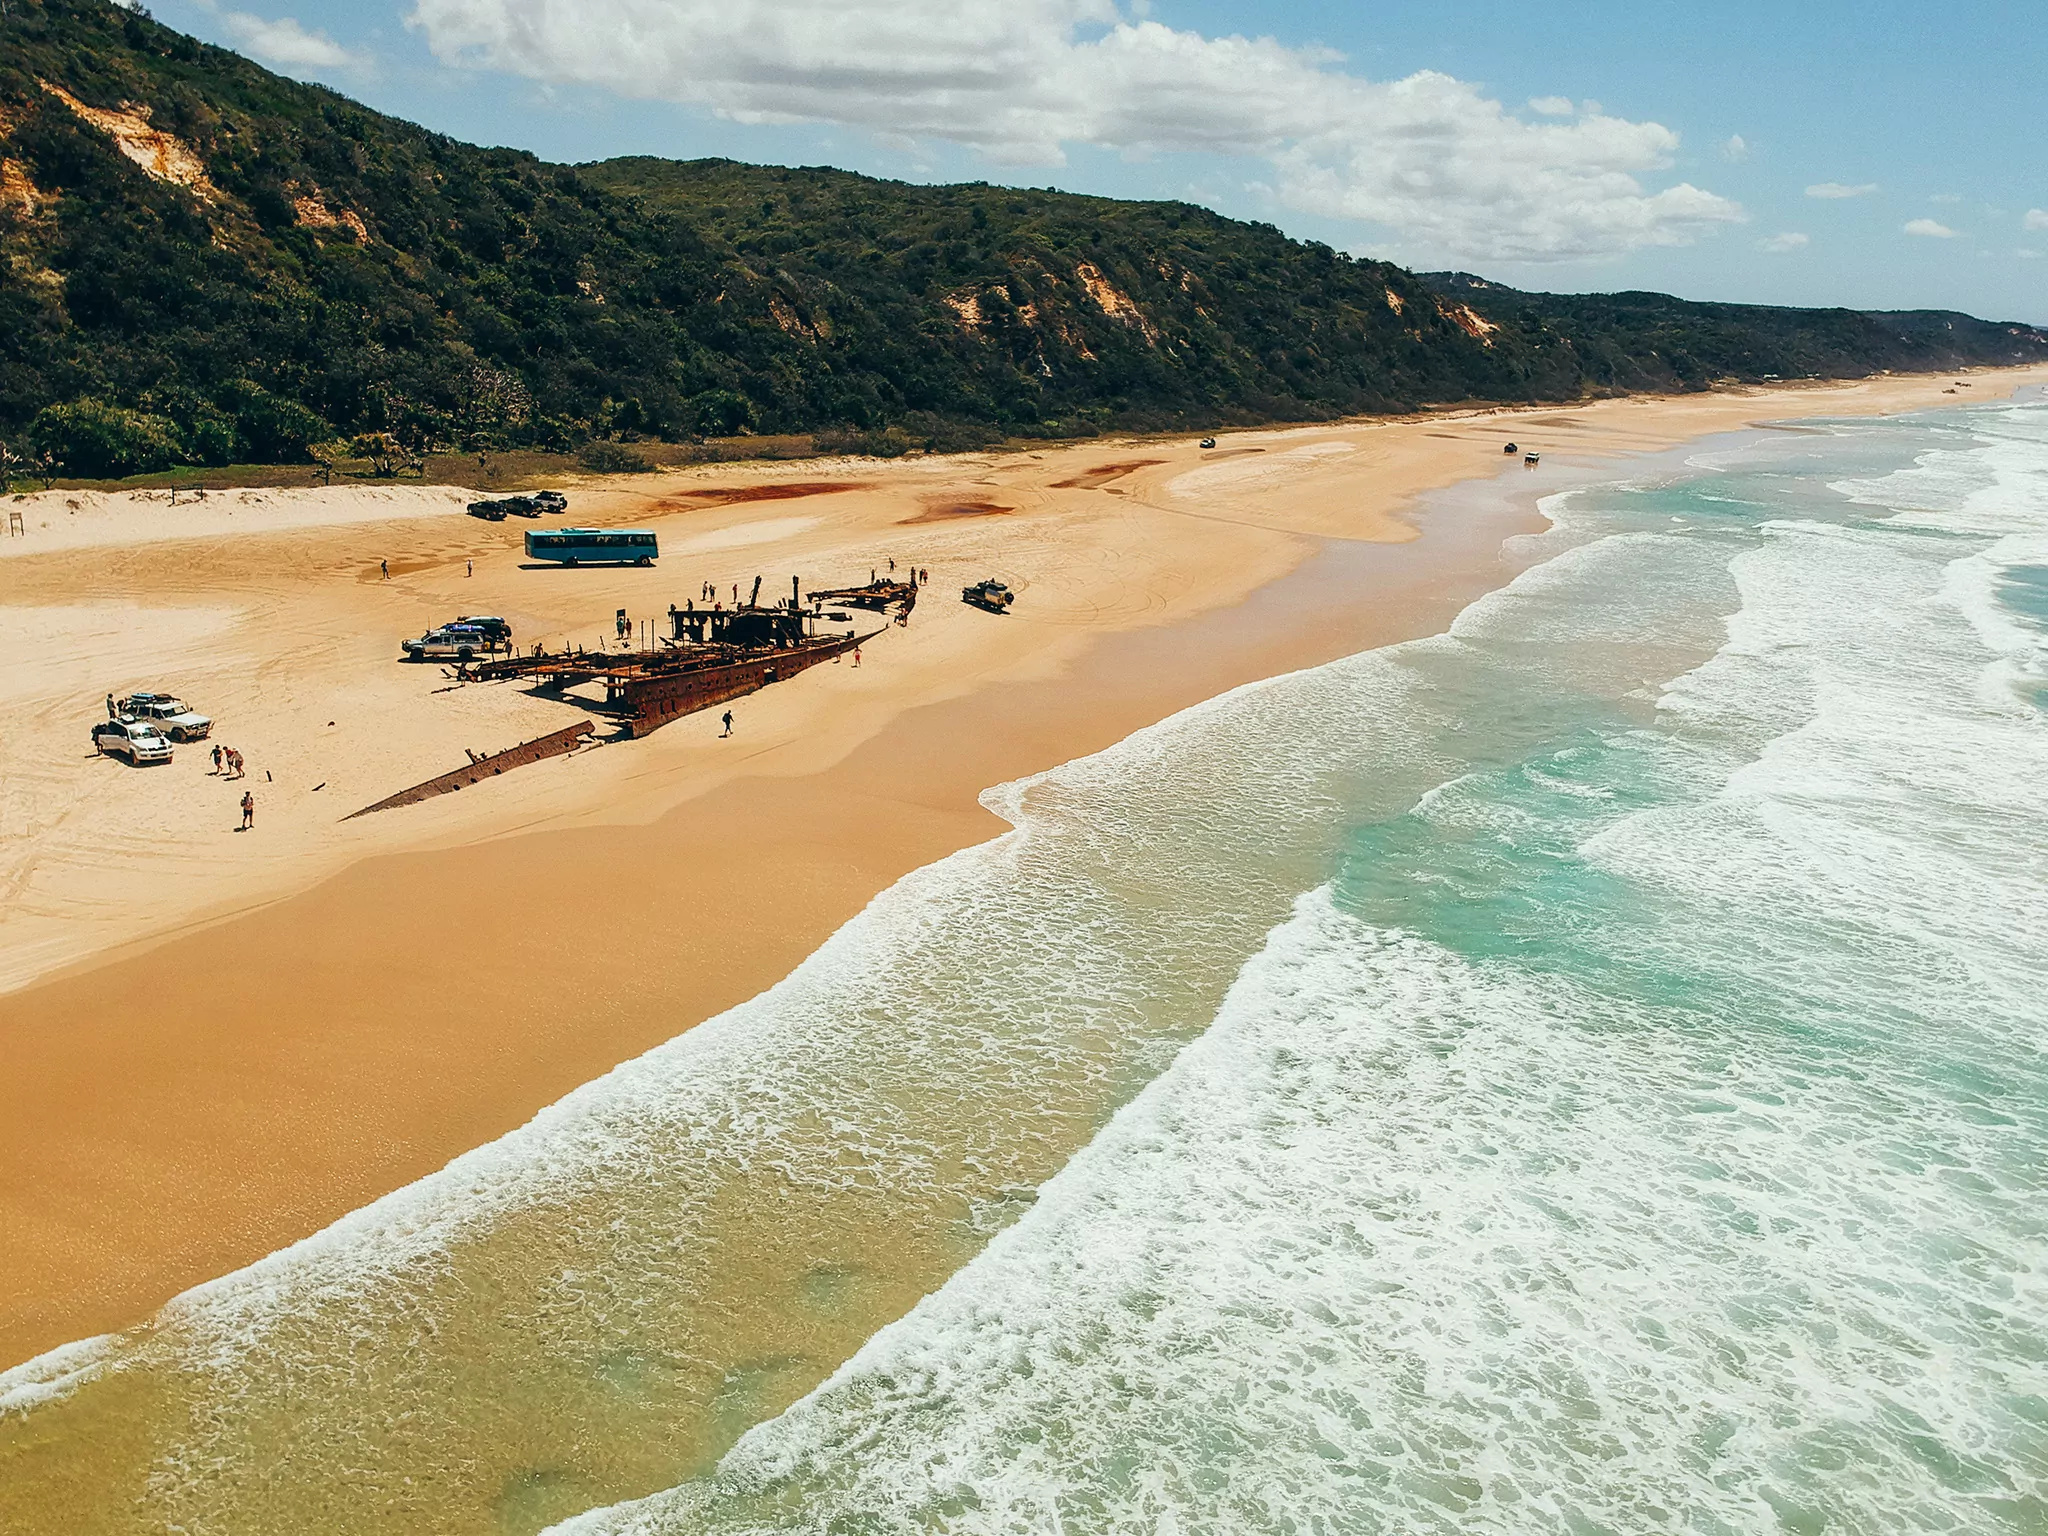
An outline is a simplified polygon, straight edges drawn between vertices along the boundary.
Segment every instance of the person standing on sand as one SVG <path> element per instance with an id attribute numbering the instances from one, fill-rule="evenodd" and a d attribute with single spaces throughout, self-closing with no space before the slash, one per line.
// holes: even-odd
<path id="1" fill-rule="evenodd" d="M 241 801 L 242 821 L 240 830 L 247 830 L 253 827 L 255 804 L 252 792 L 246 790 Z"/>
<path id="2" fill-rule="evenodd" d="M 728 710 L 723 715 L 722 720 L 724 728 L 723 736 L 728 737 L 732 734 L 734 719 L 732 712 Z"/>
<path id="3" fill-rule="evenodd" d="M 388 559 L 380 559 L 380 568 L 382 579 L 389 580 Z"/>
<path id="4" fill-rule="evenodd" d="M 213 774 L 217 776 L 221 771 L 223 759 L 223 749 L 217 742 L 212 749 Z"/>
<path id="5" fill-rule="evenodd" d="M 861 663 L 861 648 L 855 647 L 853 654 L 853 664 L 856 669 L 860 667 Z"/>
<path id="6" fill-rule="evenodd" d="M 110 719 L 116 718 L 117 712 L 113 695 L 109 692 L 106 697 L 106 708 Z"/>
<path id="7" fill-rule="evenodd" d="M 466 575 L 473 578 L 473 559 L 469 559 L 466 563 L 467 567 Z"/>

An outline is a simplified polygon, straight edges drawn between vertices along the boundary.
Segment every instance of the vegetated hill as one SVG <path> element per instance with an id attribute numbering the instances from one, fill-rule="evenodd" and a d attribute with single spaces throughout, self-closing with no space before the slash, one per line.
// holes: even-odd
<path id="1" fill-rule="evenodd" d="M 572 448 L 591 438 L 811 431 L 882 451 L 1133 428 L 1315 418 L 1452 401 L 1566 399 L 1591 391 L 1814 371 L 1837 373 L 2048 356 L 2042 333 L 1962 326 L 1939 356 L 1876 333 L 1809 346 L 1796 320 L 1715 343 L 1745 364 L 1693 363 L 1685 335 L 1635 342 L 1644 322 L 1605 300 L 1585 300 L 1584 318 L 1491 319 L 1492 292 L 1448 299 L 1409 273 L 1185 205 L 1125 202 L 983 186 L 915 187 L 834 172 L 633 159 L 566 168 L 511 150 L 475 148 L 369 110 L 329 90 L 290 81 L 102 0 L 11 0 L 0 20 L 0 439 L 46 447 L 74 474 L 120 474 L 178 462 L 287 461 L 334 437 L 383 432 L 409 446 Z"/>
<path id="2" fill-rule="evenodd" d="M 1590 388 L 1627 391 L 1699 389 L 1719 379 L 1833 378 L 1862 376 L 1875 371 L 1934 371 L 1990 362 L 2029 362 L 2041 359 L 2048 332 L 2021 323 L 1984 321 L 1955 311 L 1865 311 L 1696 302 L 1644 291 L 1583 295 L 1524 292 L 1462 272 L 1420 274 L 1420 279 L 1449 303 L 1466 306 L 1500 328 L 1496 335 L 1540 350 L 1554 340 L 1567 341 Z"/>

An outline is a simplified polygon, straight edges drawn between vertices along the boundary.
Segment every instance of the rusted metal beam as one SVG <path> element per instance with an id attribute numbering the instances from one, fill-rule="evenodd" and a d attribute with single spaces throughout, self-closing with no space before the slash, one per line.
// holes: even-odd
<path id="1" fill-rule="evenodd" d="M 347 819 L 415 803 L 461 789 L 520 766 L 568 753 L 594 733 L 593 723 L 584 721 L 494 754 L 476 758 L 466 766 L 415 785 L 352 813 Z"/>

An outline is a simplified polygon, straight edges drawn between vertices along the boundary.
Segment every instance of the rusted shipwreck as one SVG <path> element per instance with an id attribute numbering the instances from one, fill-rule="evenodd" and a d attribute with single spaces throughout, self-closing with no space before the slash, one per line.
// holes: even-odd
<path id="1" fill-rule="evenodd" d="M 528 681 L 544 692 L 563 694 L 585 684 L 602 683 L 602 702 L 580 697 L 572 702 L 617 720 L 624 736 L 643 737 L 673 720 L 737 699 L 846 654 L 883 631 L 856 632 L 849 614 L 804 607 L 796 582 L 783 604 L 763 606 L 758 577 L 749 602 L 734 608 L 669 608 L 669 633 L 655 650 L 534 653 L 485 659 L 456 669 L 464 682 Z M 569 752 L 593 738 L 593 724 L 586 722 L 484 758 L 472 753 L 470 764 L 391 795 L 353 815 L 394 808 L 461 789 L 512 768 Z"/>
<path id="2" fill-rule="evenodd" d="M 864 586 L 811 592 L 807 595 L 811 604 L 834 603 L 883 613 L 892 607 L 899 610 L 899 622 L 906 619 L 915 606 L 919 590 L 915 583 L 890 580 L 874 580 Z"/>
<path id="3" fill-rule="evenodd" d="M 461 673 L 473 681 L 525 679 L 546 690 L 563 692 L 592 682 L 603 685 L 603 703 L 589 706 L 617 718 L 628 736 L 641 737 L 678 718 L 729 702 L 847 653 L 880 632 L 819 632 L 817 626 L 833 622 L 831 615 L 801 606 L 794 583 L 790 599 L 781 605 L 761 606 L 757 579 L 752 601 L 733 609 L 669 608 L 670 635 L 654 650 L 516 656 L 480 662 Z"/>

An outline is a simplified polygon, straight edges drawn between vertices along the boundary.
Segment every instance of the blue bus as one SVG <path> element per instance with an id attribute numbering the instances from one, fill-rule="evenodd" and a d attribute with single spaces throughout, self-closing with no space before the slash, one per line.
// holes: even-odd
<path id="1" fill-rule="evenodd" d="M 524 534 L 525 553 L 531 559 L 573 566 L 588 563 L 627 563 L 650 565 L 659 555 L 656 535 L 649 531 L 568 528 L 549 531 L 529 531 Z"/>

